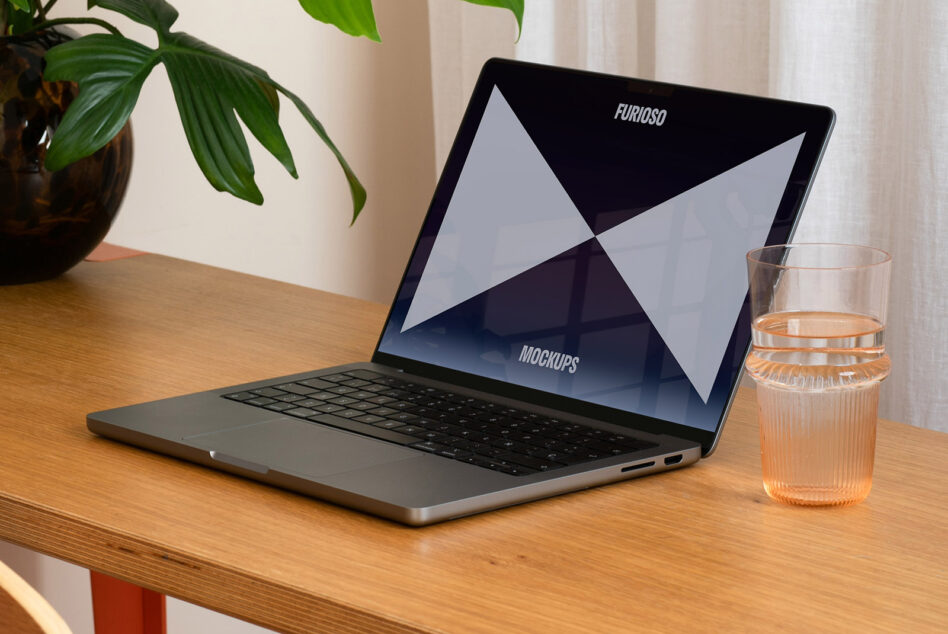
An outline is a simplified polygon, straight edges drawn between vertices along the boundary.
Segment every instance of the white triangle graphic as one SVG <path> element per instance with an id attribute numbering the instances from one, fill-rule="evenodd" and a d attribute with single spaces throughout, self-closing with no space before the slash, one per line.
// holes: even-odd
<path id="1" fill-rule="evenodd" d="M 499 90 L 495 86 L 490 97 L 428 260 L 401 328 L 403 332 L 593 237 L 591 230 Z"/>
<path id="2" fill-rule="evenodd" d="M 747 290 L 745 254 L 750 250 L 764 245 L 803 139 L 801 134 L 597 236 L 598 240 L 704 402 L 708 399 Z"/>

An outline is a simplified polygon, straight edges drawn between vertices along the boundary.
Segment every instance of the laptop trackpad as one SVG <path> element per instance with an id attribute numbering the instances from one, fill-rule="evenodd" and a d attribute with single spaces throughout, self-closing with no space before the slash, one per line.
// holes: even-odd
<path id="1" fill-rule="evenodd" d="M 254 466 L 315 477 L 327 476 L 401 460 L 419 457 L 417 452 L 403 447 L 285 417 L 227 430 L 196 435 L 185 438 L 189 445 L 208 450 L 219 461 L 256 470 Z"/>

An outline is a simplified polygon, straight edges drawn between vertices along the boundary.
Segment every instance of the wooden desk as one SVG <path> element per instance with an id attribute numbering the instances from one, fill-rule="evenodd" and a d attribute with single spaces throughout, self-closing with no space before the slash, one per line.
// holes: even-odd
<path id="1" fill-rule="evenodd" d="M 406 527 L 93 436 L 86 430 L 84 416 L 89 411 L 368 358 L 386 311 L 382 306 L 148 254 L 108 263 L 83 263 L 60 280 L 0 289 L 0 538 L 265 626 L 290 631 L 418 630 L 523 632 L 672 630 L 933 631 L 948 627 L 948 515 L 946 495 L 948 435 L 882 420 L 879 427 L 875 486 L 866 503 L 843 509 L 795 509 L 771 502 L 761 489 L 753 392 L 741 392 L 716 455 L 690 468 L 420 529 Z"/>

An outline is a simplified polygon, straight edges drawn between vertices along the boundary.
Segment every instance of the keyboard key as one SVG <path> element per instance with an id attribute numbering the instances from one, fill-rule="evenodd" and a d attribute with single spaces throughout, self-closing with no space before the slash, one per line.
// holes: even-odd
<path id="1" fill-rule="evenodd" d="M 330 382 L 316 378 L 311 378 L 298 381 L 299 384 L 321 390 L 325 390 L 334 386 L 334 384 Z"/>
<path id="2" fill-rule="evenodd" d="M 279 396 L 273 397 L 277 400 L 289 403 L 302 400 L 305 398 L 304 396 L 290 393 L 291 394 L 283 394 Z"/>
<path id="3" fill-rule="evenodd" d="M 483 457 L 476 455 L 465 457 L 462 461 L 467 463 L 486 468 L 490 468 L 492 461 L 488 458 Z"/>
<path id="4" fill-rule="evenodd" d="M 401 428 L 405 426 L 403 422 L 383 418 L 380 422 L 374 423 L 375 426 L 387 429 Z"/>
<path id="5" fill-rule="evenodd" d="M 330 403 L 338 405 L 348 406 L 359 401 L 353 398 L 345 396 L 341 396 L 329 400 Z"/>
<path id="6" fill-rule="evenodd" d="M 412 435 L 428 440 L 436 441 L 445 443 L 450 441 L 452 437 L 450 435 L 439 432 L 423 429 L 417 432 L 405 432 L 403 429 L 403 433 L 412 433 Z"/>
<path id="7" fill-rule="evenodd" d="M 339 405 L 335 405 L 328 403 L 322 405 L 315 408 L 317 411 L 325 413 L 332 413 L 339 412 L 347 408 L 343 406 Z"/>
<path id="8" fill-rule="evenodd" d="M 295 407 L 294 404 L 276 401 L 272 404 L 265 406 L 265 408 L 270 410 L 277 411 L 283 411 L 287 409 L 291 409 Z"/>
<path id="9" fill-rule="evenodd" d="M 401 422 L 405 422 L 412 421 L 418 418 L 418 416 L 410 413 L 404 412 L 399 412 L 399 413 L 391 415 L 390 418 Z"/>
<path id="10" fill-rule="evenodd" d="M 352 377 L 342 374 L 332 374 L 328 375 L 323 375 L 318 378 L 329 382 L 335 383 L 339 383 L 351 379 Z"/>
<path id="11" fill-rule="evenodd" d="M 509 435 L 510 438 L 524 444 L 528 445 L 535 446 L 544 438 L 541 436 L 523 433 L 518 431 L 515 431 Z"/>
<path id="12" fill-rule="evenodd" d="M 569 464 L 571 454 L 553 451 L 546 449 L 535 449 L 527 453 L 529 456 L 547 461 L 560 462 L 564 464 Z"/>
<path id="13" fill-rule="evenodd" d="M 343 395 L 351 393 L 357 391 L 356 388 L 347 387 L 347 386 L 340 385 L 335 387 L 327 389 L 326 391 L 334 393 L 338 395 Z"/>
<path id="14" fill-rule="evenodd" d="M 335 415 L 345 418 L 353 418 L 361 416 L 364 414 L 362 411 L 350 409 L 344 409 L 340 411 L 334 412 Z"/>
<path id="15" fill-rule="evenodd" d="M 417 442 L 408 446 L 432 453 L 438 452 L 443 449 L 447 449 L 448 447 L 432 441 L 425 441 L 423 442 Z"/>
<path id="16" fill-rule="evenodd" d="M 256 395 L 250 392 L 239 392 L 235 393 L 223 395 L 225 399 L 226 398 L 233 400 L 240 401 L 245 401 L 250 399 L 255 398 Z"/>
<path id="17" fill-rule="evenodd" d="M 379 395 L 365 400 L 380 405 L 388 403 L 396 402 L 398 400 L 390 396 Z"/>
<path id="18" fill-rule="evenodd" d="M 487 468 L 511 475 L 526 475 L 534 472 L 526 467 L 522 467 L 508 462 L 496 459 L 485 460 L 486 464 L 480 464 Z"/>
<path id="19" fill-rule="evenodd" d="M 251 390 L 252 393 L 261 396 L 268 397 L 272 397 L 284 394 L 284 392 L 270 387 L 266 387 L 258 389 Z"/>
<path id="20" fill-rule="evenodd" d="M 385 407 L 375 407 L 377 408 L 368 411 L 368 413 L 374 414 L 380 416 L 385 416 L 396 413 L 398 411 L 393 409 Z"/>
<path id="21" fill-rule="evenodd" d="M 496 448 L 482 443 L 473 443 L 469 449 L 480 456 L 495 457 L 507 452 L 505 450 Z"/>
<path id="22" fill-rule="evenodd" d="M 287 392 L 300 395 L 307 395 L 318 390 L 311 387 L 293 383 L 288 383 L 275 386 L 274 388 Z"/>
<path id="23" fill-rule="evenodd" d="M 341 384 L 346 386 L 356 388 L 371 384 L 370 382 L 365 380 L 359 379 L 351 379 L 346 381 L 341 382 Z"/>
<path id="24" fill-rule="evenodd" d="M 599 451 L 586 449 L 587 448 L 582 448 L 573 455 L 581 461 L 587 461 L 594 460 L 609 456 L 610 454 L 606 454 Z"/>
<path id="25" fill-rule="evenodd" d="M 338 397 L 339 395 L 335 393 L 326 391 L 318 391 L 308 394 L 307 397 L 310 398 L 325 401 Z"/>
<path id="26" fill-rule="evenodd" d="M 258 397 L 242 401 L 242 402 L 253 405 L 258 406 L 263 406 L 277 402 L 271 398 L 262 397 Z"/>
<path id="27" fill-rule="evenodd" d="M 556 462 L 530 457 L 515 453 L 507 453 L 497 456 L 497 459 L 527 467 L 539 471 L 547 471 L 564 465 Z"/>
<path id="28" fill-rule="evenodd" d="M 462 439 L 456 438 L 452 438 L 448 443 L 451 447 L 455 447 L 461 449 L 472 451 L 476 444 L 470 441 Z"/>
<path id="29" fill-rule="evenodd" d="M 359 391 L 353 392 L 347 395 L 352 398 L 359 400 L 367 399 L 376 395 L 371 392 L 363 391 Z"/>
<path id="30" fill-rule="evenodd" d="M 305 398 L 302 400 L 295 401 L 295 406 L 299 407 L 314 408 L 324 404 L 323 400 L 311 398 Z"/>
<path id="31" fill-rule="evenodd" d="M 449 458 L 456 459 L 461 459 L 473 455 L 471 452 L 453 446 L 449 446 L 436 452 L 438 455 Z"/>
<path id="32" fill-rule="evenodd" d="M 376 404 L 364 401 L 360 401 L 350 405 L 350 408 L 355 409 L 362 411 L 368 410 L 376 408 Z"/>
<path id="33" fill-rule="evenodd" d="M 294 409 L 287 410 L 283 413 L 295 416 L 305 418 L 319 413 L 309 408 L 296 408 Z"/>
<path id="34" fill-rule="evenodd" d="M 370 424 L 374 424 L 386 420 L 384 417 L 378 416 L 363 413 L 363 415 L 355 418 L 354 420 L 365 423 Z"/>

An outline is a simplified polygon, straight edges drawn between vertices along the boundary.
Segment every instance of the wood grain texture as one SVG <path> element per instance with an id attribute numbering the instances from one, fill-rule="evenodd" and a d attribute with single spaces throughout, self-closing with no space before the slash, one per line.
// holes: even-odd
<path id="1" fill-rule="evenodd" d="M 103 263 L 83 263 L 58 280 L 0 291 L 0 538 L 274 629 L 296 632 L 392 631 L 517 632 L 658 630 L 943 631 L 948 620 L 948 544 L 945 537 L 948 434 L 880 421 L 874 489 L 864 504 L 840 509 L 793 508 L 770 501 L 762 490 L 753 391 L 741 390 L 716 454 L 692 467 L 416 530 L 97 437 L 85 429 L 86 412 L 369 358 L 386 311 L 383 306 L 153 255 Z"/>

